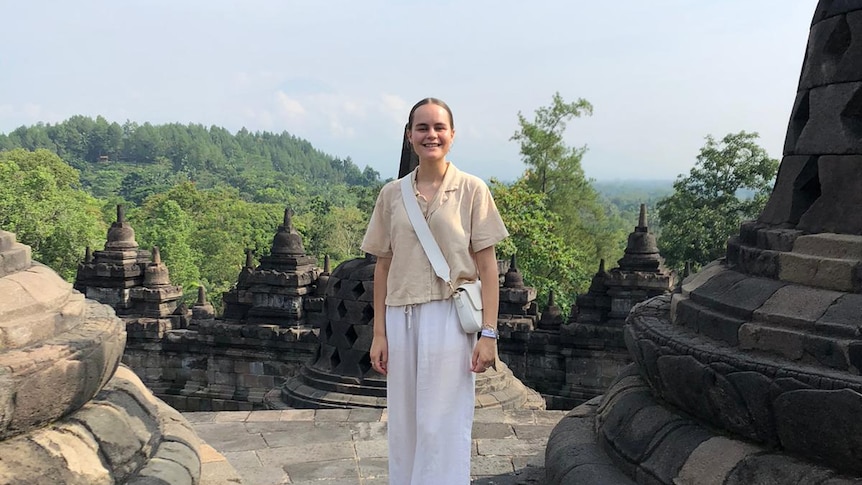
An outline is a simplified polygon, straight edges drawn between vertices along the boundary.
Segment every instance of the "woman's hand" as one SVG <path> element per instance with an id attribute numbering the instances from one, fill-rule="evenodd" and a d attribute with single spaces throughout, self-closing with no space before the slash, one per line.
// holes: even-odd
<path id="1" fill-rule="evenodd" d="M 485 372 L 489 367 L 496 369 L 496 346 L 497 342 L 496 339 L 481 337 L 478 341 L 474 349 L 472 357 L 472 372 L 479 373 Z"/>
<path id="2" fill-rule="evenodd" d="M 373 296 L 373 308 L 374 312 L 373 323 L 373 335 L 371 347 L 369 352 L 372 368 L 379 373 L 383 375 L 387 375 L 388 365 L 388 343 L 386 335 L 385 315 L 386 311 L 385 303 L 385 299 L 387 292 L 387 282 L 389 270 L 391 263 L 391 258 L 378 256 L 374 271 Z"/>
<path id="3" fill-rule="evenodd" d="M 492 329 L 496 329 L 498 317 L 499 297 L 499 286 L 497 262 L 494 245 L 474 253 L 480 280 L 483 282 L 482 289 L 483 315 L 483 322 Z M 497 340 L 489 337 L 480 337 L 474 348 L 472 360 L 472 372 L 481 373 L 491 367 L 496 370 Z"/>
<path id="4" fill-rule="evenodd" d="M 379 373 L 385 376 L 387 375 L 388 365 L 388 342 L 385 335 L 375 335 L 372 340 L 370 352 L 370 357 L 373 369 Z"/>

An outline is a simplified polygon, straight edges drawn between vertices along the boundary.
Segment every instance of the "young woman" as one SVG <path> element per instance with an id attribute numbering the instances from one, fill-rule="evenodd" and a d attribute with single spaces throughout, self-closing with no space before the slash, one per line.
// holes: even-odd
<path id="1" fill-rule="evenodd" d="M 418 485 L 429 484 L 468 485 L 470 480 L 471 432 L 473 418 L 475 373 L 483 372 L 495 363 L 497 314 L 499 301 L 498 272 L 494 246 L 508 235 L 487 186 L 481 179 L 458 170 L 446 157 L 455 135 L 452 113 L 446 103 L 434 98 L 426 98 L 416 104 L 410 112 L 404 135 L 420 161 L 418 167 L 409 174 L 417 201 L 451 270 L 450 277 L 455 287 L 466 281 L 482 280 L 483 318 L 485 329 L 479 339 L 461 329 L 448 285 L 436 275 L 413 229 L 402 199 L 400 180 L 391 182 L 380 191 L 362 246 L 363 250 L 377 256 L 374 278 L 374 307 L 373 338 L 370 354 L 373 368 L 387 377 L 389 476 L 391 485 Z"/>

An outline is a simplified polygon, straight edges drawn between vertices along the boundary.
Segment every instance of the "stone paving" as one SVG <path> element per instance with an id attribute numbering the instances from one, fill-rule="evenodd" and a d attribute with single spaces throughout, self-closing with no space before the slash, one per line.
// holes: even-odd
<path id="1" fill-rule="evenodd" d="M 386 411 L 373 409 L 329 409 L 307 410 L 292 409 L 268 411 L 197 412 L 183 413 L 206 444 L 202 449 L 203 474 L 202 485 L 224 485 L 241 483 L 245 485 L 382 485 L 388 483 L 387 468 Z M 562 411 L 506 411 L 499 409 L 478 409 L 474 420 L 472 469 L 473 485 L 536 485 L 544 482 L 544 451 L 550 431 L 566 413 Z"/>

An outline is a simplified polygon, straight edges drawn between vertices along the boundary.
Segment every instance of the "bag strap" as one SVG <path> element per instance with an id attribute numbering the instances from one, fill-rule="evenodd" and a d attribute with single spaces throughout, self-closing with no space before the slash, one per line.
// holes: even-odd
<path id="1" fill-rule="evenodd" d="M 402 196 L 408 216 L 416 234 L 436 274 L 449 285 L 450 290 L 454 290 L 450 277 L 450 268 L 423 215 L 416 199 L 412 184 L 413 171 L 401 179 L 401 188 Z"/>

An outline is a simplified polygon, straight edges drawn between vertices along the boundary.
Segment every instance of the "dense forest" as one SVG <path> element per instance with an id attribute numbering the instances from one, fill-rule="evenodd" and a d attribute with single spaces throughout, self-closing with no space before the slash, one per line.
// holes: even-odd
<path id="1" fill-rule="evenodd" d="M 355 256 L 379 187 L 384 183 L 371 167 L 359 168 L 349 158 L 343 161 L 315 149 L 310 143 L 287 133 L 251 132 L 244 129 L 232 134 L 223 128 L 175 124 L 159 125 L 109 122 L 101 117 L 75 116 L 61 123 L 23 126 L 0 138 L 0 228 L 16 232 L 19 240 L 33 247 L 34 258 L 51 266 L 67 279 L 72 279 L 87 245 L 100 250 L 118 204 L 123 204 L 142 248 L 158 245 L 176 283 L 182 284 L 188 296 L 202 283 L 215 301 L 234 281 L 244 260 L 244 248 L 252 248 L 257 257 L 267 254 L 286 206 L 295 211 L 294 223 L 303 235 L 307 251 L 322 258 L 326 253 L 336 262 Z"/>
<path id="2" fill-rule="evenodd" d="M 218 307 L 222 293 L 234 284 L 249 247 L 257 260 L 268 252 L 286 206 L 294 210 L 293 223 L 302 235 L 307 253 L 322 261 L 327 254 L 335 264 L 360 255 L 359 246 L 382 181 L 377 171 L 325 154 L 307 142 L 288 133 L 250 132 L 244 129 L 232 134 L 223 128 L 198 125 L 118 123 L 76 115 L 62 123 L 23 126 L 0 138 L 0 229 L 16 232 L 19 241 L 32 246 L 34 258 L 71 280 L 87 246 L 101 250 L 117 204 L 123 204 L 141 247 L 159 246 L 174 283 L 182 285 L 189 300 L 202 284 Z M 640 203 L 648 204 L 651 230 L 656 234 L 670 266 L 679 269 L 686 260 L 701 264 L 721 253 L 725 241 L 742 217 L 753 217 L 764 203 L 778 161 L 765 158 L 753 141 L 757 134 L 728 135 L 719 146 L 710 136 L 691 174 L 674 182 L 596 182 L 587 178 L 580 165 L 587 147 L 569 147 L 562 142 L 567 120 L 592 114 L 592 107 L 585 99 L 567 103 L 556 93 L 550 106 L 538 108 L 531 119 L 518 112 L 519 129 L 511 138 L 519 143 L 525 170 L 519 179 L 509 184 L 490 179 L 489 184 L 511 236 L 498 246 L 499 259 L 516 254 L 526 283 L 538 289 L 540 307 L 552 290 L 564 310 L 586 289 L 602 258 L 610 269 L 623 254 L 627 235 L 636 225 Z M 743 175 L 719 186 L 711 181 L 713 172 L 732 173 L 738 166 L 740 174 L 759 173 L 756 184 Z M 663 239 L 662 221 L 687 229 L 669 231 Z M 686 186 L 710 188 L 692 193 Z M 758 197 L 736 197 L 747 190 Z"/>
<path id="3" fill-rule="evenodd" d="M 250 132 L 244 129 L 232 134 L 223 128 L 175 124 L 159 125 L 109 122 L 101 116 L 94 119 L 83 116 L 75 116 L 61 123 L 23 126 L 6 135 L 0 134 L 0 150 L 23 148 L 29 150 L 48 149 L 79 171 L 82 186 L 94 196 L 101 198 L 122 197 L 125 201 L 140 205 L 148 195 L 165 191 L 180 182 L 191 181 L 201 190 L 225 185 L 236 188 L 242 197 L 250 202 L 285 203 L 293 201 L 293 189 L 300 187 L 315 189 L 336 185 L 369 187 L 380 183 L 380 174 L 368 166 L 362 171 L 350 159 L 342 160 L 320 152 L 307 141 L 286 133 Z"/>

